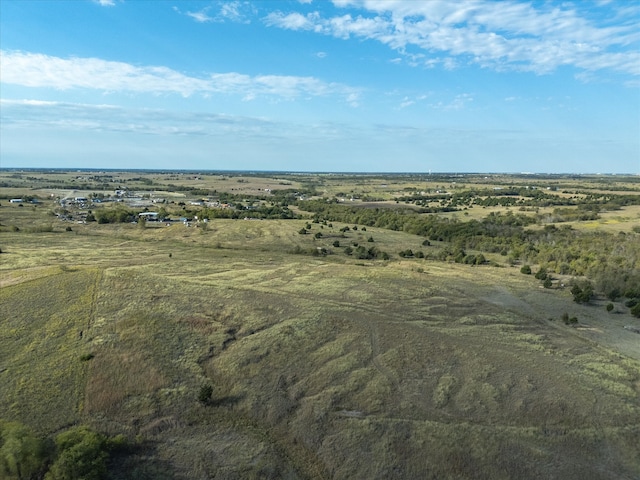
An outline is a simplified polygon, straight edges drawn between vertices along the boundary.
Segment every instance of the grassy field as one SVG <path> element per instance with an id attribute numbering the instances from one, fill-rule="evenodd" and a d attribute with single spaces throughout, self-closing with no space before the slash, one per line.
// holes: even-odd
<path id="1" fill-rule="evenodd" d="M 312 224 L 308 235 L 299 234 L 307 220 L 211 220 L 206 228 L 159 224 L 72 224 L 48 216 L 49 205 L 19 207 L 3 201 L 0 210 L 0 306 L 0 418 L 24 422 L 45 436 L 82 422 L 108 435 L 125 434 L 137 448 L 110 466 L 110 478 L 162 478 L 509 479 L 524 478 L 631 479 L 640 477 L 640 337 L 623 326 L 640 324 L 620 305 L 610 314 L 601 306 L 578 306 L 566 289 L 541 289 L 539 281 L 503 264 L 476 266 L 397 257 L 398 251 L 439 249 L 441 245 L 422 246 L 422 237 L 371 227 L 341 233 L 342 223 Z M 344 245 L 373 245 L 394 255 L 391 260 L 359 260 L 343 253 Z M 210 402 L 202 403 L 197 398 L 203 384 L 214 387 Z M 565 312 L 579 320 L 575 328 L 560 321 Z M 324 247 L 329 255 L 311 254 Z"/>

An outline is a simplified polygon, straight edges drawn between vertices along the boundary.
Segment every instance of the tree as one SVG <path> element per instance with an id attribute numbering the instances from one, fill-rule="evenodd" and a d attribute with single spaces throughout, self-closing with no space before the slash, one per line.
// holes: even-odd
<path id="1" fill-rule="evenodd" d="M 589 303 L 593 296 L 593 287 L 590 282 L 586 281 L 582 281 L 584 282 L 577 283 L 571 288 L 571 292 L 574 297 L 574 301 L 577 303 Z"/>
<path id="2" fill-rule="evenodd" d="M 33 432 L 27 427 L 17 422 L 13 422 L 4 424 L 0 423 L 0 478 L 13 479 L 20 480 L 25 479 L 40 478 L 45 468 L 47 457 L 47 451 L 45 442 L 35 436 Z"/>
<path id="3" fill-rule="evenodd" d="M 213 388 L 210 384 L 206 384 L 201 386 L 198 394 L 198 400 L 202 403 L 206 404 L 207 403 L 211 400 L 213 392 Z"/>
<path id="4" fill-rule="evenodd" d="M 108 456 L 106 449 L 106 438 L 84 426 L 77 426 L 59 434 L 55 440 L 58 456 L 46 475 L 44 480 L 73 480 L 77 479 L 90 480 L 101 480 L 106 473 L 106 460 Z"/>
<path id="5" fill-rule="evenodd" d="M 541 267 L 535 275 L 535 278 L 541 280 L 545 280 L 547 277 L 547 270 L 545 267 Z"/>

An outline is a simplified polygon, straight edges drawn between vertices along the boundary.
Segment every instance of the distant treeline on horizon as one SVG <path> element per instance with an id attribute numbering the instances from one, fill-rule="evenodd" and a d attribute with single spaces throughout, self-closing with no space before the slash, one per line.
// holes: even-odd
<path id="1" fill-rule="evenodd" d="M 89 167 L 77 168 L 49 167 L 0 167 L 0 171 L 11 172 L 41 172 L 45 173 L 62 172 L 121 172 L 167 174 L 213 174 L 236 175 L 253 175 L 257 176 L 270 175 L 320 175 L 353 176 L 394 177 L 420 176 L 425 177 L 447 177 L 458 178 L 481 175 L 488 176 L 534 177 L 542 179 L 565 178 L 608 177 L 640 177 L 640 173 L 567 173 L 505 172 L 400 172 L 390 172 L 374 171 L 370 172 L 309 171 L 263 170 L 190 169 L 148 169 L 142 168 L 138 169 L 126 168 L 93 168 Z"/>

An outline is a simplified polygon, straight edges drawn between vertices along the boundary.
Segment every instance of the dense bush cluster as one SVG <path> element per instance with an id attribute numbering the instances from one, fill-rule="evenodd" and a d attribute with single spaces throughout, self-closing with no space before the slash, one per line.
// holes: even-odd
<path id="1" fill-rule="evenodd" d="M 0 478 L 10 480 L 29 480 L 33 479 L 56 480 L 99 480 L 105 477 L 107 470 L 107 461 L 111 453 L 128 448 L 127 439 L 122 435 L 110 438 L 96 432 L 85 426 L 72 427 L 60 433 L 54 439 L 37 437 L 28 427 L 16 422 L 0 422 Z"/>

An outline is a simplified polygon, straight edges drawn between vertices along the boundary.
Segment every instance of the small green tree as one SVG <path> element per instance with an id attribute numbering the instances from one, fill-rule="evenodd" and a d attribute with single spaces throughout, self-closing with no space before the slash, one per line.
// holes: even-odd
<path id="1" fill-rule="evenodd" d="M 520 272 L 523 274 L 530 275 L 532 272 L 531 267 L 528 265 L 526 264 L 521 267 Z"/>
<path id="2" fill-rule="evenodd" d="M 47 451 L 45 442 L 36 436 L 28 427 L 16 422 L 9 423 L 0 423 L 0 478 L 11 480 L 16 480 L 42 478 L 42 474 L 46 467 L 47 459 Z"/>
<path id="3" fill-rule="evenodd" d="M 547 277 L 547 270 L 545 267 L 541 267 L 535 275 L 535 278 L 541 280 L 545 280 Z"/>
<path id="4" fill-rule="evenodd" d="M 200 402 L 205 404 L 210 402 L 213 392 L 213 388 L 210 384 L 206 384 L 201 386 L 198 395 L 198 399 Z"/>
<path id="5" fill-rule="evenodd" d="M 582 281 L 584 282 L 577 283 L 571 288 L 571 292 L 573 296 L 576 303 L 589 303 L 593 296 L 593 287 L 590 282 L 586 281 Z"/>
<path id="6" fill-rule="evenodd" d="M 61 433 L 56 437 L 55 442 L 58 454 L 56 459 L 45 476 L 45 480 L 73 480 L 77 479 L 90 480 L 101 480 L 106 473 L 106 462 L 108 455 L 106 448 L 106 438 L 84 426 L 78 426 Z"/>

